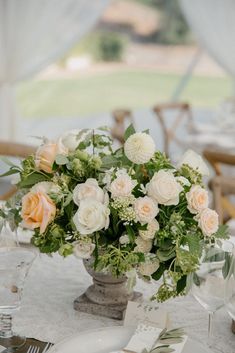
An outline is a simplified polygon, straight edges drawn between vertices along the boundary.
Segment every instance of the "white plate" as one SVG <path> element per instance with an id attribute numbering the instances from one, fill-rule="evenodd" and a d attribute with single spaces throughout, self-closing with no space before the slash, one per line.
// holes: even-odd
<path id="1" fill-rule="evenodd" d="M 110 352 L 123 349 L 127 344 L 131 337 L 133 333 L 134 329 L 121 326 L 119 327 L 111 327 L 93 330 L 86 331 L 66 339 L 52 347 L 47 353 L 110 353 Z M 188 339 L 184 348 L 183 353 L 212 353 L 211 351 L 203 347 L 195 341 Z"/>

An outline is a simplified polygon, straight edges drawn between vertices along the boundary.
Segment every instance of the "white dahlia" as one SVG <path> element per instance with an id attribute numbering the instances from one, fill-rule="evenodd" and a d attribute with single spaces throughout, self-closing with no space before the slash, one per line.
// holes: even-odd
<path id="1" fill-rule="evenodd" d="M 136 164 L 142 164 L 146 163 L 153 157 L 155 150 L 155 145 L 154 141 L 151 136 L 150 136 L 146 133 L 135 133 L 128 138 L 124 145 L 124 150 L 125 154 L 130 161 Z"/>

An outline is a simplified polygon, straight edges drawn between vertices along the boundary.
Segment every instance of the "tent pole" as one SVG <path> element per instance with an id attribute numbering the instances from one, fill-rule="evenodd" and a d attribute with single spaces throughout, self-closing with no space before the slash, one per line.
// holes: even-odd
<path id="1" fill-rule="evenodd" d="M 200 60 L 203 53 L 203 49 L 199 47 L 193 57 L 186 70 L 176 87 L 170 99 L 173 103 L 174 102 L 178 101 L 188 83 L 192 76 L 194 70 Z"/>

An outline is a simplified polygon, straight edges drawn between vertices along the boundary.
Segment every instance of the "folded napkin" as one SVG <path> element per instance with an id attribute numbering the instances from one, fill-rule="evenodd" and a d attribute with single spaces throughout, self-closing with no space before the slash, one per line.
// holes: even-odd
<path id="1" fill-rule="evenodd" d="M 155 348 L 159 348 L 164 346 L 166 349 L 167 345 L 174 353 L 181 353 L 187 340 L 187 336 L 185 336 L 182 329 L 176 329 L 167 331 L 166 329 L 163 330 L 154 326 L 150 326 L 144 323 L 139 323 L 139 324 L 134 334 L 125 348 L 121 351 L 110 352 L 113 353 L 151 353 Z"/>

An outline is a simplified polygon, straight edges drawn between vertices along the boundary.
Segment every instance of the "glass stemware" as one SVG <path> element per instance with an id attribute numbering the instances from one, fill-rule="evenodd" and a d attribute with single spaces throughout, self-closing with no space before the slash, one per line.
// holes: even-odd
<path id="1" fill-rule="evenodd" d="M 235 320 L 235 253 L 233 253 L 233 257 L 232 259 L 230 268 L 229 273 L 227 277 L 225 291 L 225 306 L 228 313 L 230 315 L 233 320 Z"/>
<path id="2" fill-rule="evenodd" d="M 25 280 L 31 265 L 36 256 L 36 253 L 30 249 L 19 247 L 0 247 L 0 344 L 8 349 L 3 352 L 11 352 L 25 343 L 25 338 L 13 333 L 12 328 L 12 315 L 15 310 L 19 309 Z"/>
<path id="3" fill-rule="evenodd" d="M 224 306 L 224 295 L 226 284 L 226 278 L 228 277 L 230 266 L 233 248 L 233 244 L 227 241 L 223 241 L 221 247 L 217 246 L 209 247 L 204 251 L 201 259 L 200 266 L 197 272 L 191 276 L 191 291 L 196 300 L 201 304 L 204 309 L 206 309 L 209 315 L 208 328 L 208 344 L 211 348 L 212 344 L 212 322 L 214 313 L 222 307 Z"/>

